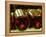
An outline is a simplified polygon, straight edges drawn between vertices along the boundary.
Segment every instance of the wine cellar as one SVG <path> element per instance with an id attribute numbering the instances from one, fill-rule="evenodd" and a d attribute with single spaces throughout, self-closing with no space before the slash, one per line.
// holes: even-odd
<path id="1" fill-rule="evenodd" d="M 17 35 L 30 34 L 35 34 L 44 33 L 44 28 L 45 30 L 44 25 L 44 14 L 45 16 L 44 11 L 44 3 L 40 3 L 28 2 L 19 2 L 11 1 L 7 1 L 6 4 L 6 35 Z"/>

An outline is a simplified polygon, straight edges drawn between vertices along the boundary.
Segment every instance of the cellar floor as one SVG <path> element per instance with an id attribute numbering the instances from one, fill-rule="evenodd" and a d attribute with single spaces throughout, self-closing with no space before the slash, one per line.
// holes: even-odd
<path id="1" fill-rule="evenodd" d="M 27 28 L 27 29 L 22 32 L 36 32 L 42 31 L 42 28 L 38 29 L 32 28 Z M 21 32 L 23 31 L 21 31 L 17 29 L 18 30 L 11 30 L 11 32 Z"/>

